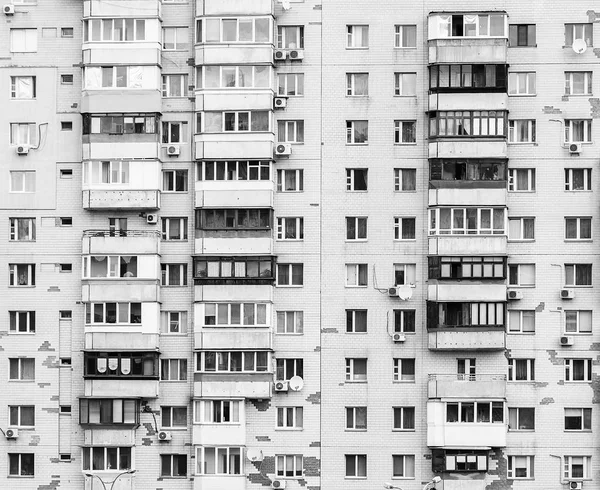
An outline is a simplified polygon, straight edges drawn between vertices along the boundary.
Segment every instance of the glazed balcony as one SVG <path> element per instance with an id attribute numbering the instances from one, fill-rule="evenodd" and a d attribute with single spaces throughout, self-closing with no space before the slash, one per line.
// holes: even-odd
<path id="1" fill-rule="evenodd" d="M 465 190 L 480 189 L 506 189 L 507 181 L 507 161 L 502 159 L 429 159 L 429 189 L 461 189 Z"/>
<path id="2" fill-rule="evenodd" d="M 211 181 L 196 181 L 195 204 L 196 208 L 269 208 L 273 208 L 273 185 L 272 181 L 262 181 L 256 180 L 252 181 L 216 180 Z"/>
<path id="3" fill-rule="evenodd" d="M 237 43 L 227 43 L 213 44 L 209 43 L 203 44 L 197 44 L 195 47 L 195 63 L 197 66 L 202 65 L 220 65 L 227 64 L 242 65 L 273 64 L 273 45 L 270 43 Z"/>
<path id="4" fill-rule="evenodd" d="M 106 2 L 102 0 L 84 0 L 83 5 L 83 18 L 94 17 L 114 18 L 131 16 L 133 12 L 143 12 L 145 17 L 161 17 L 161 10 L 162 4 L 161 0 L 117 0 L 113 2 Z"/>
<path id="5" fill-rule="evenodd" d="M 245 404 L 243 399 L 238 398 L 236 399 L 229 399 L 222 402 L 209 399 L 193 399 L 192 402 L 194 406 L 194 423 L 192 427 L 192 445 L 223 446 L 246 446 L 246 423 Z M 229 421 L 226 423 L 213 423 L 214 405 L 221 406 L 222 403 L 228 405 Z"/>
<path id="6" fill-rule="evenodd" d="M 243 373 L 228 373 L 224 374 L 214 373 L 194 373 L 194 397 L 219 398 L 232 398 L 267 399 L 272 397 L 273 373 L 255 373 L 251 374 Z"/>
<path id="7" fill-rule="evenodd" d="M 428 381 L 428 399 L 450 398 L 473 399 L 506 399 L 506 375 L 502 374 L 488 375 L 484 374 L 478 375 L 468 375 L 460 374 L 456 375 L 446 374 L 430 374 Z"/>
<path id="8" fill-rule="evenodd" d="M 478 182 L 471 181 L 469 186 L 464 185 L 456 188 L 430 188 L 428 196 L 428 206 L 483 206 L 487 205 L 492 206 L 507 206 L 507 200 L 506 181 L 487 181 L 485 187 L 479 187 Z"/>
<path id="9" fill-rule="evenodd" d="M 446 39 L 440 39 L 428 40 L 429 56 L 428 63 L 492 63 L 507 64 L 508 39 L 504 38 L 483 38 L 479 39 L 471 38 L 451 38 Z"/>
<path id="10" fill-rule="evenodd" d="M 194 285 L 201 285 L 206 284 L 223 285 L 272 285 L 275 278 L 275 256 L 199 256 L 194 258 Z"/>
<path id="11" fill-rule="evenodd" d="M 430 140 L 428 146 L 428 158 L 492 158 L 507 159 L 507 144 L 504 137 L 487 138 L 479 136 L 476 138 L 461 138 L 461 139 L 437 137 L 434 141 Z"/>
<path id="12" fill-rule="evenodd" d="M 87 230 L 83 232 L 82 251 L 83 255 L 123 254 L 127 255 L 150 254 L 160 254 L 161 233 L 156 230 Z"/>
<path id="13" fill-rule="evenodd" d="M 507 110 L 508 104 L 508 96 L 506 92 L 503 93 L 491 92 L 478 93 L 474 87 L 473 92 L 465 93 L 429 93 L 429 105 L 428 109 L 431 111 L 455 111 L 472 110 L 476 111 L 497 110 Z"/>
<path id="14" fill-rule="evenodd" d="M 428 255 L 507 255 L 507 237 L 504 235 L 439 235 L 428 237 Z"/>
<path id="15" fill-rule="evenodd" d="M 211 16 L 222 15 L 226 16 L 241 15 L 273 15 L 274 11 L 273 0 L 254 0 L 250 2 L 242 0 L 205 0 L 203 1 L 197 0 L 197 6 L 196 11 L 198 15 L 207 15 Z"/>
<path id="16" fill-rule="evenodd" d="M 505 350 L 505 327 L 489 327 L 485 328 L 467 327 L 465 328 L 439 328 L 428 332 L 428 348 L 433 351 L 474 350 L 489 351 Z"/>
<path id="17" fill-rule="evenodd" d="M 232 132 L 228 133 L 201 133 L 195 135 L 195 156 L 196 160 L 207 159 L 221 160 L 225 159 L 234 160 L 269 160 L 273 159 L 274 149 L 274 134 L 270 132 Z"/>
<path id="18" fill-rule="evenodd" d="M 251 349 L 255 350 L 266 349 L 272 349 L 272 334 L 269 327 L 252 327 L 248 326 L 240 327 L 225 327 L 221 328 L 217 326 L 207 327 L 206 326 L 194 332 L 194 349 L 206 349 L 219 350 L 230 348 L 233 349 Z"/>
<path id="19" fill-rule="evenodd" d="M 506 301 L 506 294 L 507 289 L 506 284 L 495 281 L 475 280 L 460 280 L 456 282 L 436 281 L 431 281 L 428 285 L 428 291 L 427 300 L 431 302 L 463 302 L 467 301 L 474 302 L 502 302 Z"/>

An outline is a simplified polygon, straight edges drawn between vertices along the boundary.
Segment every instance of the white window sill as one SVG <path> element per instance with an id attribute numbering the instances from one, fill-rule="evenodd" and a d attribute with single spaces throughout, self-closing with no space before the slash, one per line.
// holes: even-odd
<path id="1" fill-rule="evenodd" d="M 301 432 L 303 431 L 303 428 L 291 427 L 286 428 L 282 427 L 277 427 L 276 426 L 275 431 L 288 432 L 290 431 Z"/>
<path id="2" fill-rule="evenodd" d="M 368 146 L 368 143 L 346 143 L 346 146 Z"/>
<path id="3" fill-rule="evenodd" d="M 416 242 L 416 238 L 411 238 L 413 239 L 394 239 L 394 242 Z"/>
<path id="4" fill-rule="evenodd" d="M 397 146 L 416 146 L 417 144 L 417 142 L 395 142 L 394 145 Z"/>
<path id="5" fill-rule="evenodd" d="M 370 48 L 367 46 L 360 46 L 354 47 L 356 46 L 347 46 L 346 49 L 351 50 L 367 50 Z"/>
<path id="6" fill-rule="evenodd" d="M 509 92 L 508 96 L 511 97 L 535 97 L 538 95 L 536 94 L 510 94 Z"/>
<path id="7" fill-rule="evenodd" d="M 360 384 L 367 384 L 367 380 L 350 380 L 346 379 L 345 382 L 345 383 Z"/>
<path id="8" fill-rule="evenodd" d="M 354 289 L 366 288 L 369 286 L 367 285 L 347 285 L 344 287 Z"/>
<path id="9" fill-rule="evenodd" d="M 405 98 L 416 98 L 417 96 L 416 94 L 412 95 L 394 94 L 394 97 Z"/>

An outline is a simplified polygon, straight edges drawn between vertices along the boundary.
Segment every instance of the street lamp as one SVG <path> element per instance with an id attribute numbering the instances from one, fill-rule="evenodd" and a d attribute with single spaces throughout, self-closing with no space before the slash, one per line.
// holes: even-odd
<path id="1" fill-rule="evenodd" d="M 434 488 L 437 483 L 441 482 L 441 477 L 437 476 L 435 476 L 428 482 L 424 485 L 423 490 L 428 490 Z"/>
<path id="2" fill-rule="evenodd" d="M 128 474 L 133 474 L 137 471 L 135 470 L 130 469 L 130 470 L 125 471 L 117 475 L 112 482 L 109 490 L 113 490 L 114 485 L 117 480 L 122 476 Z M 104 489 L 104 490 L 108 490 L 104 482 L 98 475 L 91 473 L 85 473 L 85 476 L 91 478 L 96 477 L 101 483 Z"/>

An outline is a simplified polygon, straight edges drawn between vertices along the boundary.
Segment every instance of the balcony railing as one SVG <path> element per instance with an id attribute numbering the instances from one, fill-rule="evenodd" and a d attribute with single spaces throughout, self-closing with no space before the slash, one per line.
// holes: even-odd
<path id="1" fill-rule="evenodd" d="M 82 233 L 84 234 L 84 238 L 89 237 L 149 237 L 160 238 L 161 236 L 160 232 L 153 230 L 86 230 Z"/>

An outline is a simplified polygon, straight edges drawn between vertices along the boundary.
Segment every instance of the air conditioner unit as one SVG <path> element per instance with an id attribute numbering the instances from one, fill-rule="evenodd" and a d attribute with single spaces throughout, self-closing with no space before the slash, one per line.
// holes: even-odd
<path id="1" fill-rule="evenodd" d="M 167 154 L 170 156 L 176 156 L 180 155 L 180 147 L 177 145 L 171 145 L 167 147 Z"/>
<path id="2" fill-rule="evenodd" d="M 563 289 L 560 291 L 560 295 L 561 299 L 573 299 L 575 296 L 575 290 L 573 289 Z"/>
<path id="3" fill-rule="evenodd" d="M 275 148 L 275 154 L 278 156 L 287 156 L 291 155 L 292 151 L 291 145 L 289 144 L 277 144 Z"/>
<path id="4" fill-rule="evenodd" d="M 583 482 L 579 481 L 570 481 L 569 484 L 569 489 L 574 490 L 581 490 L 583 487 Z"/>
<path id="5" fill-rule="evenodd" d="M 518 300 L 523 299 L 523 292 L 518 290 L 508 290 L 507 293 L 507 299 L 512 300 Z"/>
<path id="6" fill-rule="evenodd" d="M 572 346 L 574 342 L 574 340 L 573 336 L 561 336 L 560 338 L 560 342 L 561 346 Z"/>
<path id="7" fill-rule="evenodd" d="M 17 429 L 9 428 L 5 431 L 6 438 L 9 439 L 17 439 L 19 435 L 18 431 Z"/>
<path id="8" fill-rule="evenodd" d="M 3 11 L 5 15 L 12 15 L 15 13 L 15 9 L 14 5 L 4 5 L 3 7 Z"/>
<path id="9" fill-rule="evenodd" d="M 291 60 L 302 60 L 304 57 L 304 51 L 302 50 L 290 50 L 288 55 Z"/>
<path id="10" fill-rule="evenodd" d="M 273 480 L 271 483 L 271 487 L 275 489 L 282 489 L 286 487 L 286 480 Z"/>
<path id="11" fill-rule="evenodd" d="M 569 153 L 572 154 L 577 154 L 581 153 L 582 147 L 583 146 L 579 143 L 569 143 Z"/>
<path id="12" fill-rule="evenodd" d="M 393 288 L 388 288 L 387 294 L 391 297 L 399 297 L 398 288 L 392 287 Z"/>
<path id="13" fill-rule="evenodd" d="M 393 341 L 397 343 L 405 342 L 406 338 L 405 334 L 401 333 L 394 333 L 393 336 Z"/>
<path id="14" fill-rule="evenodd" d="M 277 61 L 284 61 L 287 57 L 287 52 L 288 51 L 279 49 L 274 51 L 274 59 Z"/>
<path id="15" fill-rule="evenodd" d="M 172 440 L 172 436 L 171 432 L 167 431 L 161 431 L 159 432 L 158 433 L 158 440 L 161 441 L 170 441 Z"/>
<path id="16" fill-rule="evenodd" d="M 274 107 L 275 109 L 280 108 L 285 108 L 287 105 L 287 98 L 283 97 L 276 97 L 274 100 Z"/>
<path id="17" fill-rule="evenodd" d="M 17 154 L 20 155 L 27 155 L 29 152 L 29 147 L 24 145 L 19 145 L 21 146 L 17 146 L 16 151 Z"/>
<path id="18" fill-rule="evenodd" d="M 158 215 L 156 214 L 147 214 L 146 217 L 147 223 L 150 224 L 157 224 L 158 220 Z"/>
<path id="19" fill-rule="evenodd" d="M 286 381 L 276 381 L 275 384 L 275 391 L 278 392 L 288 392 L 289 388 L 289 383 Z"/>

